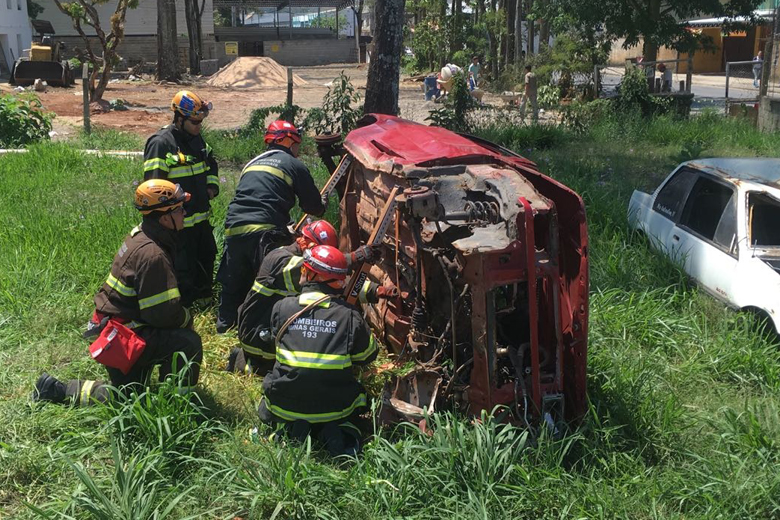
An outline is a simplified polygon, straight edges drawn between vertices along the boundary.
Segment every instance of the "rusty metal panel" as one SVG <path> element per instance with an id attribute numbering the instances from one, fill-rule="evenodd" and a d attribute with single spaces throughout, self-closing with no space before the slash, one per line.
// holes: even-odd
<path id="1" fill-rule="evenodd" d="M 420 419 L 420 410 L 453 407 L 475 414 L 501 404 L 513 410 L 515 420 L 575 420 L 586 412 L 585 379 L 587 362 L 588 248 L 584 206 L 577 193 L 538 172 L 532 162 L 492 144 L 387 116 L 372 116 L 365 125 L 349 134 L 343 147 L 356 159 L 342 203 L 342 247 L 353 248 L 366 241 L 393 186 L 402 189 L 395 220 L 383 240 L 383 259 L 368 272 L 373 281 L 398 288 L 400 295 L 364 309 L 368 320 L 377 336 L 398 364 L 413 359 L 421 369 L 387 384 L 383 398 L 383 417 L 398 420 Z"/>

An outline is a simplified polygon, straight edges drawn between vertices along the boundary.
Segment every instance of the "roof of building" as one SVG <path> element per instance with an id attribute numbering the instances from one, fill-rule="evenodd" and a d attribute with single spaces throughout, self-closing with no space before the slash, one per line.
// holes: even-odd
<path id="1" fill-rule="evenodd" d="M 247 9 L 273 9 L 278 11 L 291 7 L 296 8 L 300 7 L 323 8 L 332 8 L 345 9 L 354 5 L 354 0 L 213 0 L 214 8 L 229 7 L 241 7 Z"/>
<path id="2" fill-rule="evenodd" d="M 708 27 L 719 27 L 726 23 L 738 23 L 747 24 L 751 22 L 750 18 L 745 16 L 731 18 L 725 17 L 706 18 L 702 19 L 690 20 L 683 22 L 686 26 L 693 27 L 705 28 Z M 752 13 L 754 17 L 767 21 L 772 20 L 774 16 L 774 10 L 770 9 L 764 9 L 762 10 L 756 10 Z"/>
<path id="3" fill-rule="evenodd" d="M 685 163 L 689 166 L 733 182 L 734 180 L 754 182 L 780 187 L 780 159 L 770 158 L 709 158 L 707 159 L 699 159 Z"/>

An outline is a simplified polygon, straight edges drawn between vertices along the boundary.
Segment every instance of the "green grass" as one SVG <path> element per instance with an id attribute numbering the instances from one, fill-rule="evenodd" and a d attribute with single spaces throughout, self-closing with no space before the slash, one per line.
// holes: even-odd
<path id="1" fill-rule="evenodd" d="M 587 206 L 590 237 L 591 283 L 588 387 L 591 407 L 581 426 L 562 439 L 534 438 L 484 417 L 476 422 L 444 415 L 433 418 L 433 435 L 405 427 L 376 436 L 357 462 L 331 461 L 313 446 L 269 442 L 262 426 L 258 440 L 251 437 L 260 382 L 220 371 L 234 338 L 214 335 L 212 309 L 197 317 L 195 326 L 204 338 L 205 360 L 199 401 L 176 395 L 175 382 L 110 406 L 85 409 L 31 405 L 27 399 L 33 381 L 44 369 L 61 378 L 104 376 L 101 367 L 89 360 L 79 331 L 92 310 L 92 300 L 124 235 L 139 220 L 130 204 L 134 181 L 140 177 L 140 160 L 88 157 L 63 144 L 41 144 L 29 154 L 0 158 L 0 416 L 0 517 L 118 518 L 450 518 L 780 518 L 780 353 L 751 318 L 733 313 L 695 288 L 678 268 L 650 249 L 645 239 L 627 230 L 626 207 L 633 188 L 653 189 L 687 151 L 698 150 L 701 155 L 773 155 L 780 147 L 780 135 L 758 133 L 744 124 L 708 115 L 690 121 L 609 119 L 579 136 L 562 129 L 488 129 L 483 132 L 537 161 L 541 169 L 580 192 Z M 215 204 L 215 222 L 222 220 L 241 165 L 260 151 L 258 141 L 208 138 L 222 160 L 223 192 Z M 309 147 L 305 160 L 312 168 L 319 163 Z M 313 168 L 319 183 L 325 180 L 324 167 Z"/>

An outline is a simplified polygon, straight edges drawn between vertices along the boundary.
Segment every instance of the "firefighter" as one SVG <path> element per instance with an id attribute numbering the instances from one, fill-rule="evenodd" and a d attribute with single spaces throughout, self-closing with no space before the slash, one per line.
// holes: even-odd
<path id="1" fill-rule="evenodd" d="M 180 184 L 185 191 L 191 193 L 191 199 L 185 204 L 186 216 L 184 222 L 184 229 L 177 237 L 178 244 L 174 262 L 182 295 L 182 302 L 186 307 L 198 300 L 210 300 L 212 296 L 214 264 L 217 250 L 212 227 L 209 222 L 210 212 L 210 200 L 219 194 L 218 166 L 210 146 L 205 143 L 201 135 L 202 122 L 213 107 L 190 91 L 180 91 L 172 98 L 171 109 L 174 114 L 172 123 L 151 136 L 146 143 L 144 154 L 144 179 L 167 179 Z"/>
<path id="2" fill-rule="evenodd" d="M 264 137 L 268 150 L 252 160 L 244 167 L 233 199 L 230 203 L 227 211 L 224 247 L 217 278 L 222 286 L 217 321 L 217 332 L 222 333 L 235 326 L 237 321 L 237 309 L 243 302 L 253 283 L 265 254 L 273 248 L 291 243 L 293 238 L 286 228 L 290 220 L 290 210 L 295 206 L 296 196 L 302 211 L 315 216 L 324 214 L 327 201 L 323 201 L 308 168 L 297 158 L 302 136 L 293 124 L 280 120 L 270 124 Z"/>
<path id="3" fill-rule="evenodd" d="M 310 434 L 321 441 L 332 455 L 355 454 L 359 451 L 359 431 L 351 421 L 367 407 L 366 391 L 353 375 L 352 366 L 365 366 L 377 357 L 377 345 L 359 309 L 348 304 L 340 297 L 348 270 L 346 256 L 335 248 L 324 244 L 305 251 L 301 277 L 302 293 L 296 296 L 288 296 L 275 304 L 271 316 L 272 333 L 276 338 L 276 362 L 271 373 L 263 381 L 264 396 L 258 411 L 260 420 L 278 427 L 288 435 L 301 440 Z"/>
<path id="4" fill-rule="evenodd" d="M 254 282 L 243 304 L 239 307 L 237 332 L 241 347 L 234 348 L 231 352 L 226 371 L 263 375 L 272 368 L 275 357 L 275 346 L 270 331 L 270 314 L 275 303 L 287 296 L 296 295 L 301 292 L 300 279 L 300 271 L 303 261 L 302 255 L 304 251 L 318 245 L 336 246 L 338 242 L 336 229 L 326 221 L 315 221 L 305 225 L 292 244 L 274 249 L 264 258 Z M 385 288 L 366 280 L 359 295 L 362 303 L 374 303 L 387 294 Z M 367 246 L 360 246 L 357 250 L 347 255 L 348 265 L 354 265 L 362 261 L 372 262 L 379 257 L 378 252 Z"/>
<path id="5" fill-rule="evenodd" d="M 120 322 L 144 340 L 146 344 L 142 353 L 126 374 L 119 369 L 107 367 L 111 385 L 118 388 L 125 385 L 127 389 L 146 384 L 155 365 L 160 365 L 159 374 L 160 380 L 184 367 L 184 359 L 192 362 L 186 370 L 186 387 L 192 387 L 197 383 L 202 355 L 201 337 L 192 329 L 192 316 L 182 302 L 173 263 L 177 236 L 185 228 L 185 205 L 191 195 L 169 181 L 155 179 L 139 184 L 135 194 L 135 206 L 143 215 L 143 222 L 130 232 L 114 258 L 108 277 L 95 297 L 95 311 L 89 323 L 85 338 L 96 338 L 110 319 Z M 108 397 L 108 389 L 101 381 L 73 380 L 65 383 L 45 373 L 36 382 L 33 399 L 39 401 L 63 402 L 70 400 L 80 405 L 87 405 L 93 400 L 104 402 Z"/>

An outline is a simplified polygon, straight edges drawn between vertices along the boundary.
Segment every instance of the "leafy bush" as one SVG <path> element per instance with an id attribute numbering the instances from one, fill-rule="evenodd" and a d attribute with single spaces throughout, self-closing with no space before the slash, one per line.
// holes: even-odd
<path id="1" fill-rule="evenodd" d="M 548 109 L 557 108 L 560 102 L 561 95 L 559 89 L 550 85 L 541 85 L 538 89 L 538 103 L 541 108 Z"/>
<path id="2" fill-rule="evenodd" d="M 657 97 L 650 94 L 648 88 L 647 78 L 644 72 L 640 69 L 636 67 L 629 67 L 620 84 L 619 95 L 617 99 L 617 108 L 624 112 L 629 112 L 640 111 L 644 117 L 666 113 L 670 109 L 671 105 L 670 100 L 665 97 Z"/>
<path id="3" fill-rule="evenodd" d="M 590 102 L 575 101 L 562 107 L 561 112 L 563 125 L 577 133 L 582 133 L 586 132 L 597 123 L 610 115 L 614 106 L 612 101 L 604 99 L 598 99 Z"/>
<path id="4" fill-rule="evenodd" d="M 432 111 L 426 121 L 430 121 L 433 126 L 440 126 L 456 132 L 469 132 L 469 125 L 467 117 L 467 112 L 476 106 L 476 102 L 469 92 L 466 80 L 466 73 L 462 70 L 453 76 L 452 89 L 445 100 L 445 107 Z"/>
<path id="5" fill-rule="evenodd" d="M 29 144 L 34 142 L 48 139 L 52 127 L 51 123 L 53 116 L 43 110 L 39 99 L 33 94 L 16 95 L 10 94 L 0 97 L 0 147 L 12 148 Z"/>
<path id="6" fill-rule="evenodd" d="M 342 71 L 332 84 L 324 98 L 321 108 L 310 110 L 305 120 L 305 127 L 312 130 L 316 134 L 330 134 L 340 132 L 343 136 L 356 127 L 357 122 L 363 114 L 363 106 L 353 106 L 360 102 L 360 96 L 348 77 Z"/>
<path id="7" fill-rule="evenodd" d="M 78 77 L 80 77 L 82 70 L 83 65 L 80 59 L 76 57 L 74 57 L 68 60 L 69 65 L 74 74 Z"/>

